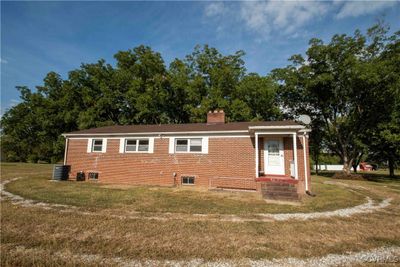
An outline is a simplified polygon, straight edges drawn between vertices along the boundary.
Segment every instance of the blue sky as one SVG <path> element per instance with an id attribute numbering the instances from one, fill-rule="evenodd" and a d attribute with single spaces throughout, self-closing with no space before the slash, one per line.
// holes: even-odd
<path id="1" fill-rule="evenodd" d="M 160 52 L 167 64 L 175 58 L 181 58 L 190 53 L 196 44 L 209 44 L 223 53 L 233 53 L 238 50 L 244 50 L 247 71 L 265 75 L 272 69 L 287 65 L 287 60 L 292 54 L 303 53 L 306 49 L 310 38 L 317 37 L 327 41 L 336 33 L 353 33 L 356 28 L 364 30 L 383 17 L 393 31 L 400 30 L 400 1 L 335 1 L 283 1 L 247 2 L 54 2 L 1 2 L 1 115 L 7 109 L 20 101 L 18 92 L 14 86 L 25 85 L 33 89 L 37 85 L 41 85 L 45 74 L 53 70 L 66 78 L 69 71 L 79 67 L 81 63 L 92 63 L 103 57 L 107 62 L 114 64 L 113 55 L 120 50 L 126 50 L 142 44 L 150 46 L 156 51 Z"/>

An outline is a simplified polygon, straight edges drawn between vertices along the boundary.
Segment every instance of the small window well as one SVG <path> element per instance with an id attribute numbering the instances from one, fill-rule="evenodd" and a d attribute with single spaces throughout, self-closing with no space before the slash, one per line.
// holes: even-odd
<path id="1" fill-rule="evenodd" d="M 195 176 L 184 176 L 180 177 L 182 178 L 182 185 L 194 185 L 195 183 Z"/>
<path id="2" fill-rule="evenodd" d="M 88 177 L 89 179 L 98 180 L 98 173 L 96 172 L 89 172 Z"/>

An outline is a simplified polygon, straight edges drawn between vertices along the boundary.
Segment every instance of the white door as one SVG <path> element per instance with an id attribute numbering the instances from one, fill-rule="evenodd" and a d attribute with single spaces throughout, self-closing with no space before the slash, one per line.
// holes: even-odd
<path id="1" fill-rule="evenodd" d="M 271 139 L 265 140 L 264 145 L 264 162 L 265 166 L 264 170 L 265 174 L 272 174 L 283 175 L 285 174 L 284 161 L 284 156 L 283 143 L 282 139 Z"/>

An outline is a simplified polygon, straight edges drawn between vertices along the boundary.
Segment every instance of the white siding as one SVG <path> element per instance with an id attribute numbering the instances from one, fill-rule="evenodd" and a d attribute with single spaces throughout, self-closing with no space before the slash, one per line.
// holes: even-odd
<path id="1" fill-rule="evenodd" d="M 169 140 L 169 154 L 174 154 L 175 148 L 175 139 L 174 137 L 170 137 Z"/>
<path id="2" fill-rule="evenodd" d="M 106 153 L 107 149 L 107 138 L 103 138 L 102 141 L 102 153 Z"/>
<path id="3" fill-rule="evenodd" d="M 150 137 L 149 140 L 149 149 L 148 153 L 154 153 L 154 137 Z"/>
<path id="4" fill-rule="evenodd" d="M 125 138 L 120 138 L 119 151 L 119 153 L 124 153 L 125 145 Z"/>
<path id="5" fill-rule="evenodd" d="M 92 147 L 93 138 L 88 138 L 87 141 L 88 139 L 87 146 L 87 153 L 91 153 Z"/>
<path id="6" fill-rule="evenodd" d="M 209 138 L 207 137 L 202 137 L 202 153 L 204 154 L 208 154 L 208 144 Z"/>

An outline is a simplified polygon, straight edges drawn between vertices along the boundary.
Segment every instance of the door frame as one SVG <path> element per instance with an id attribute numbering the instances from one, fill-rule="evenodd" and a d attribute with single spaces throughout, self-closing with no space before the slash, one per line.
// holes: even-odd
<path id="1" fill-rule="evenodd" d="M 281 137 L 271 137 L 265 138 L 264 136 L 264 148 L 263 146 L 264 152 L 264 173 L 268 175 L 268 174 L 273 175 L 285 175 L 285 164 L 284 147 L 283 138 Z M 281 166 L 282 167 L 278 170 L 274 170 L 271 172 L 269 167 L 268 166 L 268 147 L 267 145 L 269 141 L 278 141 L 279 145 L 279 154 Z"/>

